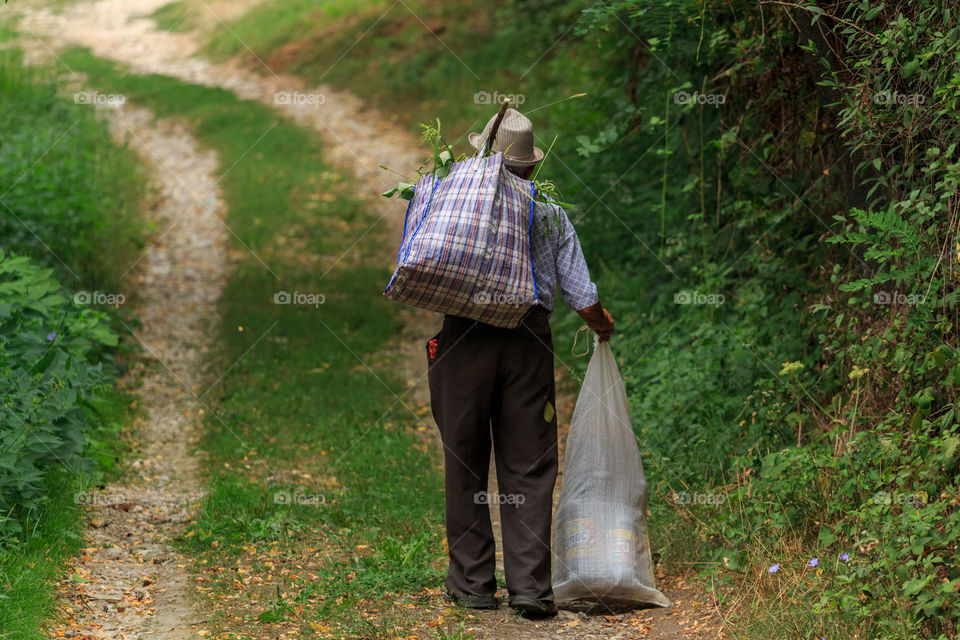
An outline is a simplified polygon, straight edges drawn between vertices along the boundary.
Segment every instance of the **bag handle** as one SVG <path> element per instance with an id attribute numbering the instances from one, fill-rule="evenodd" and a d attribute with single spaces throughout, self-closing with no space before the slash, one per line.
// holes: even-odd
<path id="1" fill-rule="evenodd" d="M 481 157 L 486 155 L 491 150 L 500 126 L 510 102 L 509 98 L 504 98 L 487 138 L 478 150 L 475 157 Z"/>
<path id="2" fill-rule="evenodd" d="M 575 334 L 573 344 L 571 348 L 571 355 L 575 357 L 582 357 L 590 354 L 590 346 L 588 341 L 586 346 L 586 350 L 581 353 L 576 353 L 576 347 L 580 336 L 583 331 L 589 331 L 589 325 L 583 325 L 579 327 Z"/>

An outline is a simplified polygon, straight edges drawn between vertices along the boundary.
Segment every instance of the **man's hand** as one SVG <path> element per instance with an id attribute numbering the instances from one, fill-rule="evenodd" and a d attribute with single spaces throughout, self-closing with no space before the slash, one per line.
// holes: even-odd
<path id="1" fill-rule="evenodd" d="M 599 303 L 578 311 L 579 315 L 598 336 L 601 343 L 607 341 L 614 332 L 614 320 L 608 311 Z"/>

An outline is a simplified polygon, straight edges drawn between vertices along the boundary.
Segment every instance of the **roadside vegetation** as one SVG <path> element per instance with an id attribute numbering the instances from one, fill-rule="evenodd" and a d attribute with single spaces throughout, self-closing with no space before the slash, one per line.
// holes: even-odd
<path id="1" fill-rule="evenodd" d="M 652 542 L 671 571 L 694 566 L 744 638 L 782 635 L 865 638 L 953 638 L 960 615 L 958 476 L 960 358 L 957 341 L 958 103 L 960 99 L 960 23 L 955 8 L 940 2 L 775 3 L 620 0 L 591 5 L 564 1 L 353 3 L 269 0 L 209 36 L 210 55 L 245 59 L 253 69 L 298 74 L 311 83 L 328 82 L 353 90 L 410 128 L 439 116 L 452 142 L 490 117 L 494 94 L 515 95 L 518 108 L 532 113 L 543 148 L 559 137 L 543 171 L 578 208 L 572 213 L 604 299 L 619 323 L 614 346 L 629 388 L 635 424 L 653 491 Z M 576 323 L 570 315 L 558 317 L 558 360 L 575 373 L 583 366 L 566 355 Z M 588 96 L 537 109 L 583 91 Z"/>
<path id="2" fill-rule="evenodd" d="M 236 235 L 233 270 L 220 304 L 223 317 L 217 370 L 225 373 L 211 394 L 216 412 L 205 417 L 206 493 L 196 519 L 179 544 L 198 557 L 197 580 L 210 608 L 209 628 L 219 637 L 270 638 L 297 631 L 304 637 L 396 637 L 424 621 L 444 572 L 442 484 L 437 453 L 419 430 L 423 409 L 406 397 L 389 349 L 400 327 L 396 306 L 371 296 L 389 277 L 380 257 L 387 247 L 377 220 L 355 199 L 354 184 L 325 163 L 320 140 L 261 104 L 238 99 L 229 91 L 186 84 L 161 76 L 137 76 L 79 49 L 64 53 L 65 62 L 88 75 L 93 85 L 152 109 L 160 117 L 177 117 L 193 125 L 194 136 L 220 154 L 229 227 Z M 442 623 L 456 632 L 458 614 Z"/>
<path id="3" fill-rule="evenodd" d="M 63 563 L 83 543 L 81 505 L 88 489 L 115 477 L 122 470 L 133 414 L 131 394 L 116 385 L 128 348 L 120 345 L 120 321 L 131 322 L 133 318 L 121 307 L 95 304 L 102 296 L 133 295 L 121 277 L 136 260 L 146 230 L 137 218 L 145 186 L 135 156 L 112 143 L 105 122 L 88 106 L 59 93 L 49 71 L 23 68 L 17 49 L 0 50 L 0 274 L 0 594 L 0 637 L 41 639 L 43 624 L 56 613 L 55 582 L 62 578 Z"/>

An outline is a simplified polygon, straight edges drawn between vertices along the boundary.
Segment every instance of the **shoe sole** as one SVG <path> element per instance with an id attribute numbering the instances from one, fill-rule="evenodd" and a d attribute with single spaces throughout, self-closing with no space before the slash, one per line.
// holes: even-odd
<path id="1" fill-rule="evenodd" d="M 477 610 L 494 610 L 498 608 L 499 603 L 494 599 L 488 602 L 471 602 L 471 601 L 453 596 L 445 596 L 445 600 L 462 607 Z"/>
<path id="2" fill-rule="evenodd" d="M 557 616 L 557 608 L 548 609 L 544 608 L 540 603 L 532 603 L 528 604 L 524 603 L 519 603 L 517 604 L 510 604 L 511 608 L 524 616 L 536 618 L 543 618 Z"/>

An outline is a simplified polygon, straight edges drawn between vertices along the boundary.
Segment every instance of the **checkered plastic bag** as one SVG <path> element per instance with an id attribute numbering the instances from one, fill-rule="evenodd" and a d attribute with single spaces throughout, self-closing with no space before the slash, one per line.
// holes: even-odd
<path id="1" fill-rule="evenodd" d="M 503 166 L 503 153 L 489 156 L 469 158 L 453 164 L 447 176 L 439 180 L 428 174 L 419 180 L 407 210 L 397 268 L 383 294 L 397 301 L 446 314 L 465 317 L 500 327 L 514 328 L 538 299 L 530 246 L 534 209 L 535 185 L 514 175 Z"/>

